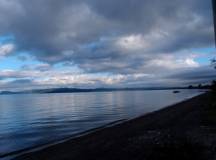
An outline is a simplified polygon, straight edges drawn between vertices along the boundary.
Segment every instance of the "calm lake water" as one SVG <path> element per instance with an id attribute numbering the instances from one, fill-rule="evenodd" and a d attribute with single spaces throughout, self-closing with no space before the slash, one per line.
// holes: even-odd
<path id="1" fill-rule="evenodd" d="M 179 93 L 175 94 L 170 90 L 162 90 L 160 91 L 127 91 L 105 92 L 77 93 L 53 94 L 36 94 L 14 95 L 0 95 L 0 156 L 9 153 L 23 149 L 43 144 L 57 141 L 81 132 L 97 127 L 101 126 L 114 121 L 131 118 L 142 115 L 146 113 L 151 112 L 194 96 L 200 94 L 200 92 L 193 90 L 183 90 Z"/>

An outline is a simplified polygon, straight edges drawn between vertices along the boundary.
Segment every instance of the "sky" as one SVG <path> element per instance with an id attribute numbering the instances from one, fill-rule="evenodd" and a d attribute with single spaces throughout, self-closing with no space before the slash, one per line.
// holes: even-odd
<path id="1" fill-rule="evenodd" d="M 210 64 L 210 60 L 215 57 L 214 35 L 211 0 L 101 0 L 30 0 L 0 0 L 0 90 L 15 90 L 64 87 L 92 88 L 105 87 L 159 87 L 186 86 L 191 84 L 208 83 L 216 78 L 216 72 Z"/>

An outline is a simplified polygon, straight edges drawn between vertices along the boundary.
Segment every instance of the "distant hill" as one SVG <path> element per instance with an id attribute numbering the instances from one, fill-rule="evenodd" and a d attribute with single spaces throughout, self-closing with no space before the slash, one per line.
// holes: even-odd
<path id="1" fill-rule="evenodd" d="M 16 94 L 16 92 L 7 91 L 4 91 L 0 92 L 0 94 Z"/>
<path id="2" fill-rule="evenodd" d="M 199 84 L 194 86 L 191 85 L 187 87 L 152 87 L 134 88 L 99 88 L 89 89 L 71 88 L 59 88 L 41 89 L 30 90 L 18 91 L 2 91 L 1 90 L 0 95 L 5 94 L 3 95 L 10 94 L 33 94 L 58 93 L 68 93 L 85 92 L 101 92 L 118 91 L 123 91 L 148 90 L 171 90 L 188 89 L 211 89 L 212 86 L 210 85 L 203 85 Z"/>
<path id="3" fill-rule="evenodd" d="M 37 94 L 54 93 L 67 93 L 84 92 L 100 92 L 117 91 L 125 91 L 142 90 L 166 90 L 183 89 L 188 89 L 188 87 L 148 87 L 144 88 L 101 88 L 89 89 L 71 88 L 56 88 L 46 89 L 28 90 L 15 92 L 11 91 L 4 91 L 0 92 L 0 94 Z"/>

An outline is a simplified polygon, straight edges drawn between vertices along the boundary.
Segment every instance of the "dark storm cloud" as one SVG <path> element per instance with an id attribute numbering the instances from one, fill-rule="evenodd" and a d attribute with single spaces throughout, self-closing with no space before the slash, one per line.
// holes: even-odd
<path id="1" fill-rule="evenodd" d="M 181 73 L 174 74 L 170 76 L 168 76 L 168 78 L 173 79 L 174 79 L 178 80 L 184 84 L 193 84 L 204 83 L 208 82 L 208 83 L 214 80 L 215 80 L 216 76 L 216 70 L 212 67 L 199 67 L 201 68 L 193 69 L 189 70 L 180 72 Z"/>
<path id="2" fill-rule="evenodd" d="M 148 61 L 154 59 L 159 54 L 164 53 L 169 54 L 191 48 L 208 47 L 213 44 L 213 30 L 211 7 L 211 0 L 162 0 L 90 0 L 84 0 L 80 1 L 76 0 L 45 0 L 34 0 L 30 2 L 27 0 L 0 0 L 0 33 L 12 33 L 15 37 L 15 41 L 18 50 L 24 50 L 29 52 L 39 60 L 52 64 L 63 62 L 71 62 L 87 72 L 96 72 L 129 73 L 145 72 L 145 68 Z M 116 44 L 121 37 L 125 37 L 132 35 L 136 36 L 139 35 L 144 39 L 140 41 L 130 42 L 131 43 L 142 43 L 139 45 L 144 45 L 149 41 L 148 47 L 140 49 L 127 51 L 123 49 Z M 125 45 L 129 45 L 126 38 Z"/>

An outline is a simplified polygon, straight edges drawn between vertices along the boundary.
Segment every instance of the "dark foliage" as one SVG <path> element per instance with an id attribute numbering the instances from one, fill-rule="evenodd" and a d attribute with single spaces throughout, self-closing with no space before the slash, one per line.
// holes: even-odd
<path id="1" fill-rule="evenodd" d="M 215 92 L 216 92 L 216 81 L 215 79 L 212 83 L 211 89 Z M 211 64 L 216 70 L 216 58 L 214 58 L 211 60 Z"/>
<path id="2" fill-rule="evenodd" d="M 216 58 L 214 58 L 211 60 L 211 64 L 216 70 Z"/>
<path id="3" fill-rule="evenodd" d="M 216 92 L 216 81 L 215 79 L 212 83 L 211 89 L 215 92 Z"/>

